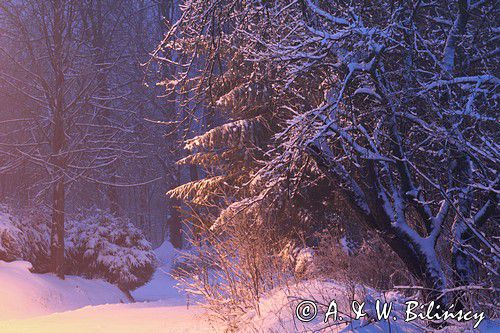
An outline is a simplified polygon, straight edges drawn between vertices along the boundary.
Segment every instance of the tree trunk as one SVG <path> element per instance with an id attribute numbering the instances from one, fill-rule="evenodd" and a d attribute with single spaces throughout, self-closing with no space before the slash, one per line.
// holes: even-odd
<path id="1" fill-rule="evenodd" d="M 64 177 L 55 183 L 53 187 L 53 202 L 52 217 L 51 240 L 51 269 L 59 278 L 64 279 L 64 253 L 65 249 L 64 242 L 64 228 L 65 215 L 64 211 L 65 201 L 65 192 Z"/>
<path id="2" fill-rule="evenodd" d="M 316 162 L 319 168 L 332 182 L 332 192 L 341 190 L 351 207 L 362 216 L 364 221 L 369 228 L 376 231 L 389 246 L 401 259 L 407 268 L 423 285 L 428 290 L 425 295 L 425 299 L 437 301 L 442 307 L 448 301 L 444 298 L 438 298 L 440 291 L 446 288 L 446 281 L 443 271 L 435 253 L 434 244 L 426 242 L 422 237 L 422 242 L 417 242 L 401 229 L 394 225 L 384 209 L 384 204 L 378 194 L 377 181 L 373 165 L 369 165 L 361 172 L 367 177 L 363 180 L 365 184 L 362 189 L 348 172 L 327 155 L 322 149 L 314 144 L 310 144 L 307 150 Z M 339 183 L 343 186 L 333 186 Z"/>
<path id="3" fill-rule="evenodd" d="M 64 279 L 64 251 L 65 195 L 65 178 L 64 174 L 65 166 L 65 161 L 63 155 L 65 143 L 64 123 L 62 117 L 63 109 L 62 100 L 63 102 L 62 91 L 60 92 L 55 105 L 54 132 L 52 145 L 53 153 L 53 164 L 56 169 L 53 175 L 52 219 L 51 236 L 51 256 L 52 270 L 59 278 Z M 63 80 L 60 76 L 58 80 Z"/>
<path id="4" fill-rule="evenodd" d="M 65 174 L 64 174 L 66 163 L 64 153 L 65 146 L 64 111 L 64 101 L 65 87 L 63 47 L 64 15 L 64 8 L 61 0 L 54 0 L 54 7 L 53 37 L 54 53 L 52 61 L 52 66 L 54 73 L 54 78 L 55 98 L 51 101 L 53 116 L 52 159 L 53 169 L 53 197 L 52 216 L 51 239 L 51 262 L 52 270 L 59 278 L 64 279 L 64 255 L 65 189 Z"/>
<path id="5" fill-rule="evenodd" d="M 391 248 L 394 252 L 403 262 L 410 273 L 427 289 L 424 293 L 424 298 L 428 301 L 435 301 L 443 307 L 448 303 L 448 298 L 442 296 L 440 292 L 446 288 L 446 280 L 441 266 L 437 259 L 434 249 L 429 253 L 429 249 L 424 248 L 421 244 L 416 244 L 403 236 L 397 236 L 393 231 L 386 234 L 382 234 L 382 238 Z"/>
<path id="6" fill-rule="evenodd" d="M 183 245 L 182 238 L 182 225 L 178 208 L 181 204 L 180 200 L 176 199 L 170 199 L 171 202 L 170 217 L 167 222 L 169 229 L 169 239 L 172 245 L 177 249 L 181 249 Z"/>
<path id="7" fill-rule="evenodd" d="M 167 212 L 166 227 L 168 228 L 169 236 L 169 240 L 174 247 L 178 249 L 182 249 L 182 224 L 178 210 L 181 204 L 180 200 L 173 198 L 169 198 L 167 205 Z M 163 169 L 163 178 L 165 189 L 165 193 L 169 186 L 169 182 L 168 179 L 169 169 L 166 162 L 159 156 L 156 156 L 158 161 L 162 165 Z M 180 167 L 176 166 L 175 180 L 176 184 L 180 178 Z"/>
<path id="8" fill-rule="evenodd" d="M 471 281 L 474 264 L 470 259 L 463 251 L 464 246 L 468 243 L 472 235 L 463 218 L 469 218 L 472 201 L 472 194 L 468 187 L 471 170 L 470 160 L 464 152 L 458 151 L 456 157 L 453 162 L 454 165 L 453 170 L 454 178 L 457 182 L 456 186 L 461 190 L 458 194 L 458 214 L 455 214 L 455 217 L 452 230 L 453 230 L 454 241 L 452 245 L 452 264 L 455 281 L 456 286 L 463 286 L 468 285 Z M 455 298 L 457 302 L 460 308 L 462 305 L 460 301 L 461 294 L 456 294 Z"/>
<path id="9" fill-rule="evenodd" d="M 435 249 L 435 244 L 428 239 L 421 238 L 421 242 L 416 241 L 410 237 L 398 227 L 393 225 L 391 219 L 386 213 L 383 208 L 383 203 L 376 194 L 376 189 L 364 191 L 369 195 L 368 203 L 371 213 L 365 219 L 369 226 L 380 234 L 382 238 L 403 262 L 410 273 L 428 289 L 423 295 L 427 301 L 436 301 L 443 306 L 447 303 L 447 298 L 441 298 L 437 301 L 442 290 L 446 289 L 446 279 L 440 263 L 439 263 Z"/>
<path id="10" fill-rule="evenodd" d="M 53 175 L 52 222 L 51 233 L 51 253 L 52 271 L 57 274 L 60 278 L 64 279 L 64 238 L 65 206 L 65 177 L 64 173 L 65 167 L 65 159 L 63 155 L 65 144 L 65 137 L 63 115 L 63 95 L 62 86 L 64 79 L 61 73 L 57 79 L 59 92 L 55 102 L 54 117 L 54 134 L 52 140 L 52 146 L 53 154 L 52 159 L 55 169 Z"/>

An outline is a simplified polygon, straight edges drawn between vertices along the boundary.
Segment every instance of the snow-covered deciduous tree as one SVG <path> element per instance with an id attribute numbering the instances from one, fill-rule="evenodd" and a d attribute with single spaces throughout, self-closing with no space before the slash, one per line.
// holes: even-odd
<path id="1" fill-rule="evenodd" d="M 248 212 L 271 207 L 285 198 L 284 193 L 301 193 L 302 201 L 311 202 L 317 198 L 303 189 L 314 188 L 341 196 L 355 219 L 379 234 L 429 293 L 444 303 L 453 301 L 446 289 L 472 283 L 480 275 L 485 285 L 497 277 L 498 246 L 495 242 L 499 188 L 498 180 L 498 51 L 495 41 L 498 37 L 495 3 L 486 1 L 364 1 L 349 3 L 325 0 L 271 1 L 186 1 L 181 17 L 167 34 L 160 48 L 170 48 L 186 55 L 182 62 L 173 63 L 168 59 L 157 58 L 168 65 L 176 65 L 185 70 L 163 82 L 166 86 L 196 93 L 193 98 L 197 102 L 230 109 L 228 122 L 186 142 L 186 148 L 195 153 L 181 162 L 196 162 L 211 171 L 215 160 L 229 162 L 228 169 L 217 167 L 215 176 L 180 186 L 169 193 L 203 205 L 213 196 L 228 198 L 212 219 L 215 229 L 238 223 Z M 227 147 L 260 152 L 254 162 L 247 164 L 249 177 L 238 183 L 231 176 L 242 170 L 238 163 L 229 158 Z M 262 146 L 253 141 L 256 119 L 264 119 L 272 136 Z M 438 243 L 452 251 L 452 273 L 445 270 L 442 256 L 438 252 Z M 323 196 L 321 204 L 332 209 L 344 209 L 335 202 L 323 202 L 327 196 Z M 279 218 L 267 223 L 284 223 Z M 205 66 L 190 66 L 201 61 Z"/>

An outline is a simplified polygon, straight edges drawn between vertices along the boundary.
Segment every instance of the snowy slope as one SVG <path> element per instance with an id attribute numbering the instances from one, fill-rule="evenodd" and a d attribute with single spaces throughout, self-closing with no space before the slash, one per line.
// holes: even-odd
<path id="1" fill-rule="evenodd" d="M 61 280 L 52 274 L 34 274 L 29 271 L 31 263 L 23 261 L 19 261 L 8 263 L 0 260 L 0 320 L 19 318 L 23 318 L 80 308 L 89 305 L 94 305 L 110 303 L 120 303 L 127 302 L 127 298 L 117 287 L 101 280 L 89 280 L 73 276 L 67 276 L 65 280 Z"/>

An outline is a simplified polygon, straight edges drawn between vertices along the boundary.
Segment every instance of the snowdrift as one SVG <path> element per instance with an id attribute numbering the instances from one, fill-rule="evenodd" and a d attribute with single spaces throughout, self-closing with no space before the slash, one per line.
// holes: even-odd
<path id="1" fill-rule="evenodd" d="M 128 303 L 126 296 L 115 286 L 102 280 L 90 280 L 68 275 L 64 281 L 51 274 L 35 274 L 30 272 L 32 265 L 25 261 L 5 262 L 0 260 L 0 320 L 25 318 L 52 313 L 76 309 L 89 305 L 95 305 L 111 303 Z"/>

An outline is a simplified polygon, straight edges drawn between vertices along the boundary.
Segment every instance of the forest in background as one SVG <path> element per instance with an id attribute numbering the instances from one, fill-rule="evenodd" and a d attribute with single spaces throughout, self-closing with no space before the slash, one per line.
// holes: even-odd
<path id="1" fill-rule="evenodd" d="M 187 124 L 177 134 L 171 125 L 159 125 L 158 121 L 170 121 L 178 116 L 178 110 L 159 95 L 163 93 L 154 86 L 162 75 L 157 68 L 145 72 L 143 65 L 150 57 L 149 53 L 162 38 L 168 20 L 172 20 L 178 7 L 171 1 L 1 1 L 0 79 L 1 109 L 0 200 L 18 209 L 43 209 L 52 215 L 52 210 L 63 211 L 66 218 L 77 214 L 80 210 L 94 207 L 106 209 L 117 215 L 130 217 L 156 246 L 168 237 L 168 225 L 180 226 L 180 219 L 175 208 L 179 204 L 165 197 L 165 192 L 193 173 L 183 172 L 174 163 L 183 154 L 178 144 L 182 137 L 195 130 L 197 124 Z M 57 199 L 61 208 L 53 207 Z M 180 248 L 178 239 L 173 242 Z"/>
<path id="2" fill-rule="evenodd" d="M 251 0 L 145 0 L 123 1 L 101 0 L 4 0 L 0 5 L 0 197 L 2 213 L 20 217 L 14 226 L 24 238 L 17 249 L 14 235 L 0 253 L 7 259 L 30 259 L 37 271 L 88 276 L 103 275 L 126 292 L 146 282 L 154 272 L 150 243 L 158 245 L 167 239 L 184 252 L 172 271 L 191 293 L 201 296 L 212 313 L 236 331 L 241 317 L 252 308 L 258 312 L 261 299 L 271 291 L 297 281 L 323 278 L 379 290 L 394 290 L 424 301 L 436 300 L 440 305 L 484 311 L 491 317 L 498 317 L 498 198 L 499 194 L 498 99 L 498 4 L 494 1 L 361 1 L 303 0 L 281 1 Z M 131 256 L 129 262 L 101 260 L 102 254 Z M 102 252 L 87 256 L 94 243 L 102 244 Z M 105 251 L 119 245 L 120 252 Z M 118 265 L 117 275 L 109 266 Z"/>

